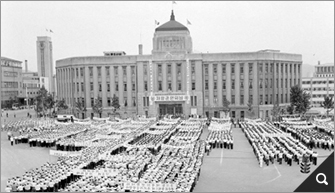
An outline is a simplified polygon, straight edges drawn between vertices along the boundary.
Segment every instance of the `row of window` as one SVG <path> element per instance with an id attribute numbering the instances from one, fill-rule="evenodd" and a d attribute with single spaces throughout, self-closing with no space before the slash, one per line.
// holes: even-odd
<path id="1" fill-rule="evenodd" d="M 23 87 L 25 90 L 26 86 L 28 88 L 39 88 L 40 87 L 39 84 L 27 83 L 23 83 Z"/>
<path id="2" fill-rule="evenodd" d="M 311 91 L 328 91 L 326 90 L 333 91 L 334 89 L 335 88 L 328 87 L 324 87 L 320 88 L 322 87 L 314 88 L 309 88 L 311 87 L 307 88 L 304 88 L 304 90 Z"/>
<path id="3" fill-rule="evenodd" d="M 16 72 L 4 71 L 4 76 L 7 77 L 17 77 L 18 76 L 18 72 Z"/>
<path id="4" fill-rule="evenodd" d="M 2 88 L 18 88 L 18 84 L 19 86 L 18 82 L 4 82 L 3 80 L 2 84 Z M 21 86 L 21 81 L 20 84 Z"/>
<path id="5" fill-rule="evenodd" d="M 126 66 L 122 66 L 123 76 L 127 76 L 127 68 Z M 120 67 L 116 66 L 114 68 L 114 76 L 118 76 L 118 68 Z M 110 74 L 109 67 L 106 67 L 104 71 L 106 72 L 106 75 L 107 77 L 111 75 Z M 97 67 L 98 78 L 99 77 L 100 77 L 102 72 L 101 67 Z M 133 66 L 131 66 L 131 75 L 135 75 L 135 67 Z M 89 67 L 89 72 L 91 78 L 93 75 L 93 67 Z M 76 69 L 76 72 L 78 78 L 78 69 Z M 81 73 L 82 75 L 82 72 Z"/>
<path id="6" fill-rule="evenodd" d="M 17 96 L 18 95 L 18 91 L 2 91 L 2 95 L 7 97 L 8 96 Z"/>
<path id="7" fill-rule="evenodd" d="M 77 78 L 82 77 L 84 77 L 84 68 L 82 67 L 80 68 L 76 68 L 75 71 L 71 71 L 76 75 Z M 111 76 L 110 75 L 110 68 L 108 65 L 103 71 L 105 72 L 107 77 Z M 97 73 L 98 77 L 101 77 L 102 71 L 102 67 L 97 67 Z M 127 68 L 126 66 L 122 66 L 123 75 L 126 76 L 127 76 Z M 118 76 L 118 66 L 114 66 L 114 76 Z M 89 76 L 92 77 L 93 77 L 93 67 L 89 67 Z M 131 75 L 135 75 L 135 66 L 131 66 Z M 74 77 L 74 74 L 73 75 Z"/>
<path id="8" fill-rule="evenodd" d="M 136 105 L 136 98 L 134 97 L 132 97 L 132 103 L 130 104 L 128 104 L 128 99 L 129 98 L 125 97 L 123 99 L 123 104 L 125 107 L 130 106 L 135 107 Z M 107 106 L 110 107 L 112 106 L 112 99 L 111 97 L 107 97 Z M 85 102 L 84 98 L 77 98 L 77 101 L 83 103 L 81 104 L 85 104 Z M 91 105 L 93 108 L 95 100 L 94 98 L 91 98 Z M 100 99 L 100 103 L 102 104 L 102 99 Z M 123 105 L 120 102 L 119 100 L 120 105 Z"/>
<path id="9" fill-rule="evenodd" d="M 299 74 L 300 72 L 300 64 L 285 64 L 281 63 L 280 65 L 281 67 L 281 71 L 279 72 L 283 73 L 284 71 L 284 64 L 285 66 L 285 73 L 292 73 L 292 65 L 293 67 L 293 71 L 295 74 L 297 70 Z M 262 73 L 264 68 L 264 72 L 267 73 L 272 73 L 274 68 L 274 64 L 272 63 L 265 63 L 263 66 L 263 63 L 259 63 L 258 66 L 259 72 Z M 231 63 L 231 74 L 234 74 L 235 72 L 235 65 L 237 68 L 237 64 L 233 63 Z M 240 74 L 243 74 L 246 67 L 244 67 L 244 63 L 240 63 Z M 217 64 L 213 64 L 213 71 L 214 75 L 217 75 L 218 69 Z M 209 74 L 208 70 L 209 72 L 208 64 L 204 64 L 204 67 L 205 75 L 207 75 Z M 248 63 L 249 69 L 249 73 L 252 74 L 253 70 L 253 63 Z M 226 65 L 224 62 L 222 65 L 222 74 L 225 74 L 226 72 Z M 277 69 L 276 71 L 278 74 L 279 70 L 279 63 L 276 63 L 276 67 Z M 192 66 L 192 75 L 195 71 L 195 67 L 193 65 L 195 64 L 191 64 Z M 298 67 L 298 70 L 295 69 L 297 69 L 296 66 Z M 289 67 L 289 72 L 288 69 L 288 65 Z"/>
<path id="10" fill-rule="evenodd" d="M 322 81 L 302 81 L 302 84 L 311 84 L 312 82 L 313 85 L 320 84 L 327 84 L 328 81 L 328 84 L 334 84 L 334 80 L 327 80 L 329 81 L 324 80 Z"/>
<path id="11" fill-rule="evenodd" d="M 259 65 L 259 72 L 263 73 L 263 69 L 264 67 L 264 72 L 268 73 L 269 72 L 273 72 L 273 63 L 270 64 L 266 63 L 264 65 L 261 63 L 257 65 Z M 288 65 L 289 65 L 289 73 L 292 73 L 292 67 L 293 65 L 294 73 L 296 73 L 296 66 L 298 66 L 298 73 L 300 73 L 300 64 L 289 64 L 285 64 L 285 69 L 285 73 L 288 73 Z M 84 75 L 84 68 L 76 68 L 76 77 L 79 77 L 79 72 L 81 77 L 85 76 Z M 179 75 L 181 74 L 181 65 L 182 64 L 178 63 L 177 64 L 176 74 Z M 191 73 L 195 75 L 195 62 L 191 61 Z M 172 73 L 172 65 L 168 63 L 167 68 L 167 73 L 170 74 Z M 158 75 L 162 75 L 162 64 L 157 64 L 158 66 Z M 213 69 L 214 75 L 216 75 L 218 66 L 217 64 L 213 64 Z M 231 73 L 234 74 L 235 72 L 235 63 L 231 63 Z M 240 73 L 243 74 L 244 72 L 244 63 L 240 63 Z M 118 66 L 114 66 L 114 76 L 118 76 Z M 126 66 L 122 66 L 123 75 L 125 76 L 127 75 L 127 71 Z M 224 62 L 222 65 L 222 73 L 225 74 L 226 72 L 226 65 Z M 101 76 L 102 71 L 101 67 L 97 67 L 98 78 L 99 77 Z M 208 64 L 204 64 L 205 75 L 208 75 Z M 252 73 L 253 69 L 253 63 L 249 63 L 249 73 Z M 111 67 L 105 67 L 106 76 L 110 76 L 110 73 L 109 68 Z M 131 74 L 135 76 L 135 67 L 131 65 Z M 93 74 L 93 67 L 89 67 L 89 74 L 92 78 Z M 144 64 L 144 75 L 147 75 L 147 64 Z M 284 64 L 282 63 L 280 64 L 281 68 L 281 73 L 283 73 L 284 71 Z M 276 63 L 277 71 L 278 73 L 279 71 L 279 63 Z"/>
<path id="12" fill-rule="evenodd" d="M 263 105 L 274 104 L 273 102 L 273 96 L 272 94 L 268 95 L 266 94 L 263 99 L 263 95 L 259 95 L 259 105 Z M 290 96 L 287 94 L 281 94 L 281 100 L 279 101 L 279 94 L 275 94 L 276 98 L 274 100 L 283 103 L 288 103 L 290 102 L 288 98 Z M 250 100 L 253 105 L 253 95 L 249 95 L 249 97 L 246 104 L 245 103 L 245 99 L 243 94 L 241 94 L 239 98 L 240 102 L 239 105 L 247 105 Z M 235 105 L 236 103 L 234 94 L 232 94 L 230 103 L 231 105 Z M 218 100 L 217 96 L 214 96 L 213 100 L 213 104 L 218 105 Z M 207 96 L 205 96 L 205 105 L 208 106 L 209 97 Z M 222 101 L 224 101 L 225 96 L 222 96 Z M 284 97 L 285 95 L 285 99 Z"/>
<path id="13" fill-rule="evenodd" d="M 334 77 L 334 74 L 317 74 L 316 77 L 323 77 L 321 78 L 326 77 Z"/>
<path id="14" fill-rule="evenodd" d="M 273 81 L 271 78 L 269 83 L 268 79 L 264 79 L 264 83 L 263 83 L 263 79 L 260 79 L 259 82 L 259 88 L 263 88 L 263 84 L 264 85 L 264 88 L 272 88 L 273 82 Z M 276 79 L 276 86 L 277 88 L 288 88 L 288 81 L 286 78 L 285 81 L 285 87 L 284 86 L 284 81 L 282 78 L 280 81 L 280 87 L 279 86 L 279 79 Z M 293 85 L 296 85 L 296 79 L 293 80 L 293 82 L 292 81 L 292 79 L 289 79 L 289 83 L 289 87 L 292 87 L 292 84 L 293 83 Z M 243 89 L 244 87 L 244 79 L 240 79 L 240 83 L 239 88 Z M 208 90 L 209 88 L 209 80 L 205 80 L 205 90 Z M 231 89 L 235 89 L 235 79 L 232 79 L 231 82 Z M 251 79 L 249 79 L 249 86 L 248 84 L 249 89 L 252 89 L 253 87 L 252 82 L 254 81 Z M 225 90 L 226 88 L 226 80 L 223 80 L 222 83 L 222 89 Z M 216 90 L 217 88 L 217 83 L 215 80 L 213 83 L 213 89 Z M 194 88 L 192 82 L 192 90 L 195 90 L 195 82 L 194 84 Z M 300 79 L 298 79 L 298 84 L 300 84 Z"/>
<path id="15" fill-rule="evenodd" d="M 317 72 L 320 73 L 329 73 L 334 72 L 334 66 L 330 67 L 330 66 L 326 67 L 317 67 Z"/>
<path id="16" fill-rule="evenodd" d="M 325 94 L 321 95 L 322 94 L 318 95 L 312 95 L 313 98 L 323 98 L 327 96 L 334 97 L 334 94 L 328 94 L 330 95 Z"/>

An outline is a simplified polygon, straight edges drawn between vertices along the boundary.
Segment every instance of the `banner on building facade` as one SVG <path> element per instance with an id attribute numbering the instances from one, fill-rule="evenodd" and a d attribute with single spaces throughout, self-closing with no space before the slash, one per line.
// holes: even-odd
<path id="1" fill-rule="evenodd" d="M 160 96 L 153 96 L 149 97 L 151 98 L 151 101 L 157 101 L 155 102 L 164 101 L 184 101 L 188 100 L 189 96 L 187 95 L 164 95 Z"/>

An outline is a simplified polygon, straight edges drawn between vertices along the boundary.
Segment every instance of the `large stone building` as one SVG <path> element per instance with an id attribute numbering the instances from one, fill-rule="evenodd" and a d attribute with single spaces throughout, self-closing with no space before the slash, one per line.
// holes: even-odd
<path id="1" fill-rule="evenodd" d="M 22 63 L 23 62 L 12 59 L 4 57 L 1 57 L 1 106 L 5 108 L 7 107 L 10 108 L 7 105 L 10 100 L 13 100 L 18 101 L 20 96 L 21 98 L 22 96 Z"/>
<path id="2" fill-rule="evenodd" d="M 320 107 L 322 102 L 324 101 L 324 97 L 327 96 L 334 97 L 334 63 L 320 64 L 320 61 L 316 67 L 315 65 L 315 70 L 313 76 L 314 77 L 303 77 L 302 80 L 302 88 L 311 94 L 311 105 L 314 107 Z"/>
<path id="3" fill-rule="evenodd" d="M 37 47 L 37 58 L 38 74 L 44 81 L 49 83 L 44 87 L 49 91 L 49 92 L 55 95 L 56 95 L 54 87 L 55 87 L 55 85 L 53 77 L 54 76 L 53 71 L 53 55 L 51 38 L 46 36 L 40 36 L 42 37 L 37 37 L 37 43 L 36 41 Z"/>
<path id="4" fill-rule="evenodd" d="M 121 115 L 129 116 L 135 114 L 153 116 L 161 114 L 173 114 L 182 113 L 186 115 L 194 114 L 219 117 L 222 110 L 224 96 L 231 102 L 231 116 L 238 119 L 247 116 L 247 105 L 250 98 L 256 117 L 270 117 L 274 103 L 279 102 L 282 107 L 290 104 L 290 87 L 297 84 L 301 84 L 301 74 L 302 56 L 298 54 L 283 53 L 275 50 L 265 50 L 253 52 L 233 53 L 192 53 L 192 40 L 188 28 L 176 21 L 172 11 L 170 20 L 154 30 L 152 55 L 142 55 L 142 45 L 139 46 L 139 55 L 127 55 L 123 52 L 111 53 L 105 52 L 105 56 L 91 56 L 67 58 L 56 61 L 56 70 L 58 97 L 63 98 L 73 107 L 78 100 L 84 102 L 88 111 L 86 116 L 92 116 L 92 106 L 95 99 L 101 97 L 104 108 L 103 116 L 107 116 L 111 108 L 112 98 L 115 94 L 119 99 L 121 107 Z"/>

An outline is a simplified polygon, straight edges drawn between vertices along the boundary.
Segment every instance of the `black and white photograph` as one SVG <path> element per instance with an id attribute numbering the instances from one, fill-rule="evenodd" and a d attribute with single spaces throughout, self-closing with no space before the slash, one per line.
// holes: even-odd
<path id="1" fill-rule="evenodd" d="M 0 192 L 334 192 L 334 1 L 1 1 L 1 187 Z"/>

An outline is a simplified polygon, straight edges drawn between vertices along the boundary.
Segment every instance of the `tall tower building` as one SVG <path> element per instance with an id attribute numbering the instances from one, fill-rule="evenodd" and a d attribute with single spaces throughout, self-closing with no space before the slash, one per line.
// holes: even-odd
<path id="1" fill-rule="evenodd" d="M 52 45 L 51 38 L 47 36 L 40 36 L 42 37 L 37 37 L 37 58 L 38 70 L 38 74 L 40 77 L 44 77 L 48 79 L 48 84 L 45 88 L 51 93 L 55 95 L 55 91 L 54 87 L 55 87 L 54 83 L 53 74 L 53 62 L 52 49 Z"/>

